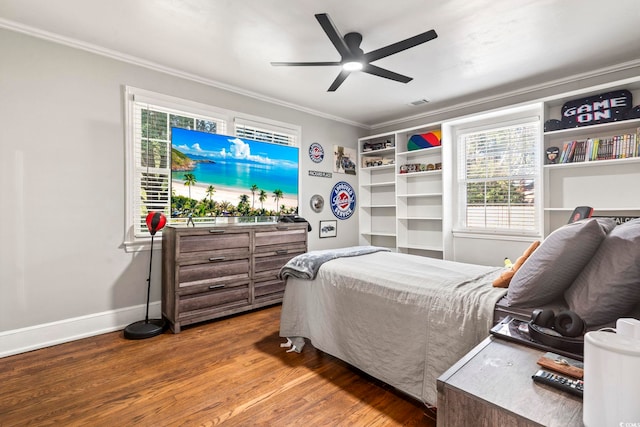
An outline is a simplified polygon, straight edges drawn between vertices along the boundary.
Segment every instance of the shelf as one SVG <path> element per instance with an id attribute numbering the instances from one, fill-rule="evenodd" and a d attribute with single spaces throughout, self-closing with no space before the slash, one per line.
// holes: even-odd
<path id="1" fill-rule="evenodd" d="M 442 197 L 443 193 L 416 193 L 414 194 L 406 194 L 398 195 L 395 197 L 402 198 L 417 198 L 438 197 Z"/>
<path id="2" fill-rule="evenodd" d="M 580 127 L 577 127 L 545 132 L 543 136 L 557 139 L 567 137 L 583 136 L 587 137 L 591 135 L 603 133 L 609 133 L 636 127 L 640 127 L 640 119 L 632 119 L 628 120 L 625 120 Z"/>
<path id="3" fill-rule="evenodd" d="M 360 171 L 373 170 L 377 170 L 394 168 L 396 164 L 392 163 L 391 164 L 375 166 L 364 167 L 360 168 L 362 170 Z"/>
<path id="4" fill-rule="evenodd" d="M 413 216 L 411 217 L 397 217 L 398 220 L 419 220 L 438 221 L 442 221 L 443 218 L 441 217 L 418 216 Z"/>
<path id="5" fill-rule="evenodd" d="M 434 175 L 440 175 L 442 174 L 442 170 L 432 170 L 430 171 L 425 171 L 406 173 L 401 174 L 399 173 L 396 175 L 400 178 L 411 178 L 423 176 Z"/>
<path id="6" fill-rule="evenodd" d="M 636 163 L 640 163 L 640 157 L 630 157 L 628 158 L 612 159 L 598 160 L 575 162 L 568 163 L 548 164 L 544 165 L 544 169 L 553 169 L 558 168 L 560 169 L 576 167 L 584 167 L 605 166 L 618 165 L 623 164 Z"/>
<path id="7" fill-rule="evenodd" d="M 377 156 L 383 154 L 394 154 L 395 150 L 395 147 L 388 147 L 390 148 L 378 149 L 380 150 L 362 151 L 360 154 L 363 156 Z"/>
<path id="8" fill-rule="evenodd" d="M 370 232 L 361 232 L 360 234 L 364 236 L 379 236 L 392 237 L 396 237 L 396 233 L 388 232 L 377 232 L 374 231 Z"/>
<path id="9" fill-rule="evenodd" d="M 636 211 L 640 211 L 640 207 L 636 206 L 637 207 L 626 207 L 628 208 L 620 207 L 611 208 L 603 207 L 594 207 L 594 213 L 603 212 L 621 212 Z M 544 208 L 544 211 L 549 212 L 574 212 L 575 206 L 570 208 Z M 598 215 L 593 215 L 596 216 Z"/>
<path id="10" fill-rule="evenodd" d="M 391 181 L 390 182 L 386 182 L 367 184 L 361 184 L 361 187 L 368 188 L 375 188 L 384 187 L 395 186 L 395 182 Z"/>
<path id="11" fill-rule="evenodd" d="M 373 166 L 369 166 L 362 168 L 359 169 L 362 170 L 370 170 L 374 169 L 376 170 L 385 169 L 389 169 L 394 167 L 395 165 L 395 163 L 391 163 L 387 165 Z"/>
<path id="12" fill-rule="evenodd" d="M 362 205 L 359 207 L 364 208 L 396 208 L 396 205 L 394 204 L 386 204 L 384 205 Z"/>
<path id="13" fill-rule="evenodd" d="M 397 157 L 405 157 L 407 158 L 416 156 L 425 155 L 439 154 L 441 151 L 441 145 L 436 147 L 431 147 L 408 151 L 400 152 L 396 153 Z"/>
<path id="14" fill-rule="evenodd" d="M 398 248 L 403 249 L 423 250 L 427 251 L 431 251 L 440 252 L 444 249 L 440 246 L 417 245 L 416 245 L 398 245 Z"/>

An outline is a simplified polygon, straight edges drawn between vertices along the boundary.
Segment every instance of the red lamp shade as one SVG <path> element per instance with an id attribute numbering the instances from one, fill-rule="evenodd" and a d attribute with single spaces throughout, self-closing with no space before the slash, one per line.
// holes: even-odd
<path id="1" fill-rule="evenodd" d="M 150 211 L 146 218 L 146 223 L 149 230 L 152 236 L 159 230 L 163 228 L 166 224 L 166 219 L 165 215 L 161 212 Z"/>

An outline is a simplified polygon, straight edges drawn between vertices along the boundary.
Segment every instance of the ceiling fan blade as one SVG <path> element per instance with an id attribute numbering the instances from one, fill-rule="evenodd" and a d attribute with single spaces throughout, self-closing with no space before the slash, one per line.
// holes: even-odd
<path id="1" fill-rule="evenodd" d="M 404 40 L 367 53 L 364 56 L 367 62 L 374 61 L 391 55 L 437 38 L 437 35 L 434 29 Z"/>
<path id="2" fill-rule="evenodd" d="M 272 67 L 273 66 L 332 66 L 341 65 L 341 62 L 271 62 Z"/>
<path id="3" fill-rule="evenodd" d="M 316 14 L 315 16 L 318 21 L 325 32 L 343 59 L 352 55 L 343 37 L 337 29 L 330 18 L 328 14 L 324 13 L 322 14 Z"/>
<path id="4" fill-rule="evenodd" d="M 367 64 L 363 67 L 362 71 L 370 74 L 385 78 L 403 83 L 409 83 L 413 78 L 406 76 L 384 69 L 371 64 Z"/>
<path id="5" fill-rule="evenodd" d="M 344 70 L 342 70 L 334 81 L 331 85 L 328 90 L 328 92 L 333 92 L 337 90 L 338 88 L 350 74 L 350 71 Z"/>

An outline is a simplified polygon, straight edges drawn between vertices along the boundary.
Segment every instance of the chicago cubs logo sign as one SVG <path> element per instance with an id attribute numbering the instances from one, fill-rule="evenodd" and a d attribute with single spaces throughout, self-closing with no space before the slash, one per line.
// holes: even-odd
<path id="1" fill-rule="evenodd" d="M 350 218 L 355 211 L 356 201 L 356 197 L 355 192 L 352 186 L 346 182 L 343 181 L 336 183 L 332 190 L 330 200 L 331 209 L 335 217 L 342 220 Z"/>
<path id="2" fill-rule="evenodd" d="M 324 150 L 322 146 L 318 143 L 315 142 L 310 145 L 309 150 L 309 156 L 312 161 L 316 163 L 320 163 L 323 160 L 324 156 Z"/>

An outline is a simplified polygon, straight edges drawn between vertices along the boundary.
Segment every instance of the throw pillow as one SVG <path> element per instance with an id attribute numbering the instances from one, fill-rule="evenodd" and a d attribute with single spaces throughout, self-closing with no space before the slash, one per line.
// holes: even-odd
<path id="1" fill-rule="evenodd" d="M 507 295 L 507 304 L 511 306 L 531 307 L 542 306 L 556 301 L 573 282 L 595 253 L 598 247 L 605 237 L 615 226 L 615 221 L 610 218 L 590 218 L 565 225 L 551 233 L 540 246 L 515 274 L 511 281 Z"/>
<path id="2" fill-rule="evenodd" d="M 530 256 L 536 248 L 540 245 L 540 241 L 534 241 L 516 261 L 516 262 L 512 267 L 505 271 L 497 278 L 493 282 L 493 286 L 496 287 L 505 288 L 509 287 L 510 282 L 513 277 L 515 273 Z"/>
<path id="3" fill-rule="evenodd" d="M 634 306 L 640 302 L 640 219 L 635 219 L 617 226 L 604 240 L 592 259 L 564 294 L 569 307 L 584 319 L 588 326 L 597 326 L 606 324 L 625 316 L 633 310 Z"/>

